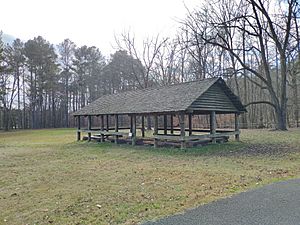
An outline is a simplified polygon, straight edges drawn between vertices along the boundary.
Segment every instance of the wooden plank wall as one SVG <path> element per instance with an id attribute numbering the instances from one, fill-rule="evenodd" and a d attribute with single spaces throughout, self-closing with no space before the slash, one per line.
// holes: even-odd
<path id="1" fill-rule="evenodd" d="M 237 110 L 233 103 L 232 102 L 229 98 L 224 92 L 218 84 L 216 84 L 211 87 L 201 96 L 195 101 L 194 101 L 188 109 L 189 110 L 199 110 L 224 111 L 233 112 Z"/>

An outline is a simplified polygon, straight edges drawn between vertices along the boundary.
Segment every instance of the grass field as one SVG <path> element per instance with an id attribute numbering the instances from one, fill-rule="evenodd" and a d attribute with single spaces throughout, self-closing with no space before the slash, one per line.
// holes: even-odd
<path id="1" fill-rule="evenodd" d="M 75 131 L 70 129 L 54 129 L 52 130 L 34 130 L 0 133 L 0 224 L 133 224 L 176 213 L 182 212 L 186 209 L 269 183 L 289 178 L 300 177 L 300 130 L 293 130 L 285 132 L 273 132 L 262 130 L 246 130 L 242 132 L 240 144 L 233 141 L 220 145 L 213 145 L 185 150 L 160 148 L 155 150 L 149 147 L 132 147 L 128 145 L 116 146 L 112 144 L 104 144 L 81 142 L 75 142 Z"/>

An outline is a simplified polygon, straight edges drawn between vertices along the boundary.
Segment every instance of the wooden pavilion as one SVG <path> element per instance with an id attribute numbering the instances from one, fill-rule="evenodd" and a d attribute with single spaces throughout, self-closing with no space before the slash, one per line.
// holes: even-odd
<path id="1" fill-rule="evenodd" d="M 119 139 L 123 138 L 135 145 L 137 141 L 137 117 L 140 117 L 141 125 L 141 137 L 138 141 L 149 140 L 149 138 L 145 138 L 145 117 L 150 116 L 154 119 L 154 130 L 152 139 L 152 143 L 156 148 L 160 142 L 178 143 L 183 148 L 190 146 L 194 146 L 195 143 L 200 143 L 205 140 L 215 143 L 219 140 L 227 140 L 230 135 L 234 135 L 236 140 L 239 140 L 240 130 L 239 132 L 238 115 L 247 111 L 237 96 L 231 91 L 222 78 L 213 78 L 209 79 L 183 83 L 162 87 L 149 88 L 142 90 L 129 91 L 121 93 L 106 95 L 103 96 L 73 114 L 78 120 L 77 140 L 81 140 L 81 132 L 85 132 L 88 134 L 87 138 L 90 142 L 92 138 L 92 132 L 102 142 L 112 137 L 115 143 L 118 143 Z M 192 119 L 193 115 L 210 115 L 210 129 L 206 130 L 206 134 L 197 135 L 193 134 L 192 123 Z M 235 129 L 230 131 L 216 130 L 216 114 L 235 114 Z M 118 118 L 122 115 L 128 115 L 130 118 L 130 129 L 122 131 L 119 125 Z M 92 117 L 100 117 L 101 127 L 97 129 L 92 128 Z M 88 117 L 88 124 L 87 129 L 81 129 L 81 117 Z M 179 128 L 176 134 L 173 121 L 173 116 L 178 116 L 179 120 Z M 158 123 L 158 117 L 163 116 L 163 128 L 159 130 Z M 114 123 L 113 128 L 109 123 L 109 118 L 113 117 Z M 186 128 L 185 121 L 186 116 L 188 123 Z M 163 129 L 163 133 L 158 132 Z M 168 123 L 168 117 L 170 122 Z"/>

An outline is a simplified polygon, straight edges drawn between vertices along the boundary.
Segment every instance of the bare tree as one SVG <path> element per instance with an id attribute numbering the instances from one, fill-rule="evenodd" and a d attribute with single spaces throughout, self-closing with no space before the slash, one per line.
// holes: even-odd
<path id="1" fill-rule="evenodd" d="M 60 63 L 62 68 L 61 76 L 64 84 L 64 104 L 63 102 L 64 108 L 64 126 L 69 127 L 69 88 L 72 74 L 72 70 L 71 69 L 73 64 L 75 48 L 76 47 L 74 43 L 68 39 L 65 39 L 63 42 L 58 45 L 58 49 L 60 57 L 59 58 Z"/>
<path id="2" fill-rule="evenodd" d="M 129 55 L 141 62 L 144 68 L 144 71 L 136 71 L 136 78 L 141 89 L 149 87 L 153 81 L 152 71 L 155 64 L 155 60 L 158 55 L 166 42 L 167 42 L 168 38 L 162 38 L 158 35 L 152 38 L 148 38 L 142 41 L 141 48 L 136 40 L 135 36 L 129 32 L 120 34 L 120 38 L 115 37 L 118 49 L 127 51 Z"/>
<path id="3" fill-rule="evenodd" d="M 289 53 L 289 43 L 293 43 L 295 30 L 297 29 L 293 20 L 294 13 L 296 13 L 299 6 L 296 0 L 290 0 L 286 2 L 254 0 L 238 1 L 221 0 L 216 3 L 209 3 L 202 12 L 190 13 L 188 19 L 184 22 L 191 30 L 191 32 L 197 32 L 206 44 L 219 47 L 223 49 L 229 53 L 231 59 L 236 61 L 236 68 L 233 70 L 246 70 L 253 74 L 262 81 L 262 85 L 267 89 L 271 100 L 268 104 L 274 108 L 276 117 L 276 128 L 282 130 L 287 130 L 287 56 Z M 280 69 L 279 74 L 280 90 L 277 95 L 275 88 L 271 71 L 270 59 L 268 56 L 270 50 L 278 50 L 279 57 Z M 245 51 L 259 56 L 263 70 L 261 71 L 252 68 L 246 63 L 241 53 Z M 209 31 L 204 35 L 201 23 L 209 24 Z M 241 41 L 244 37 L 248 39 L 244 50 Z M 248 105 L 260 103 L 266 103 L 267 101 L 248 103 Z M 196 24 L 198 29 L 196 31 L 194 24 Z"/>

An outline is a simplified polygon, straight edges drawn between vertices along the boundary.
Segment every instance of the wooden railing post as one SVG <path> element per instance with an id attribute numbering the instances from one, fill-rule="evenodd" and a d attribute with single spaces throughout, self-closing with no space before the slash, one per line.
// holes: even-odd
<path id="1" fill-rule="evenodd" d="M 211 111 L 210 118 L 210 133 L 213 135 L 217 134 L 216 133 L 216 113 L 215 111 Z M 212 137 L 212 143 L 216 143 L 216 137 Z"/>
<path id="2" fill-rule="evenodd" d="M 141 119 L 142 126 L 141 130 L 142 129 L 141 131 L 142 133 L 142 137 L 145 137 L 145 118 L 143 115 Z"/>
<path id="3" fill-rule="evenodd" d="M 80 118 L 81 120 L 80 116 L 77 116 L 78 122 L 77 138 L 77 141 L 80 141 L 81 139 L 81 133 L 80 131 L 81 127 L 80 121 L 81 122 Z"/>
<path id="4" fill-rule="evenodd" d="M 184 118 L 185 120 L 185 116 L 184 112 L 180 113 L 179 115 L 180 131 L 180 135 L 183 140 L 181 140 L 181 149 L 185 149 L 186 148 L 186 144 L 184 139 L 185 135 L 185 123 Z"/>
<path id="5" fill-rule="evenodd" d="M 133 147 L 136 143 L 136 115 L 132 115 L 131 118 L 132 116 L 132 138 L 131 136 L 132 142 Z"/>
<path id="6" fill-rule="evenodd" d="M 189 132 L 189 136 L 193 135 L 192 134 L 192 115 L 190 112 L 188 115 L 188 120 Z"/>
<path id="7" fill-rule="evenodd" d="M 88 141 L 91 141 L 91 131 L 90 133 L 92 125 L 91 123 L 92 123 L 91 119 L 91 115 L 89 115 L 88 118 Z"/>
<path id="8" fill-rule="evenodd" d="M 133 119 L 131 115 L 130 116 L 130 133 L 134 132 L 133 131 L 133 128 L 132 130 L 133 126 Z"/>
<path id="9" fill-rule="evenodd" d="M 165 115 L 163 116 L 164 130 L 164 135 L 167 135 L 167 115 Z"/>
<path id="10" fill-rule="evenodd" d="M 154 135 L 157 135 L 158 133 L 158 117 L 155 113 L 154 118 Z M 158 141 L 155 137 L 154 139 L 154 148 L 157 148 L 158 146 Z"/>
<path id="11" fill-rule="evenodd" d="M 109 121 L 109 116 L 107 113 L 106 118 L 106 131 L 109 131 L 109 126 L 110 128 Z"/>
<path id="12" fill-rule="evenodd" d="M 170 130 L 171 134 L 174 134 L 174 129 L 173 120 L 173 116 L 171 113 L 170 120 Z"/>
<path id="13" fill-rule="evenodd" d="M 101 131 L 104 131 L 104 115 L 101 115 Z M 101 134 L 101 142 L 104 142 L 104 134 Z"/>
<path id="14" fill-rule="evenodd" d="M 235 132 L 239 132 L 239 114 L 237 113 L 235 113 Z M 235 135 L 235 139 L 236 141 L 240 141 L 240 137 L 239 133 L 236 133 Z"/>
<path id="15" fill-rule="evenodd" d="M 118 116 L 116 113 L 115 118 L 115 132 L 118 132 Z M 115 135 L 115 142 L 117 145 L 118 141 L 118 135 Z"/>

